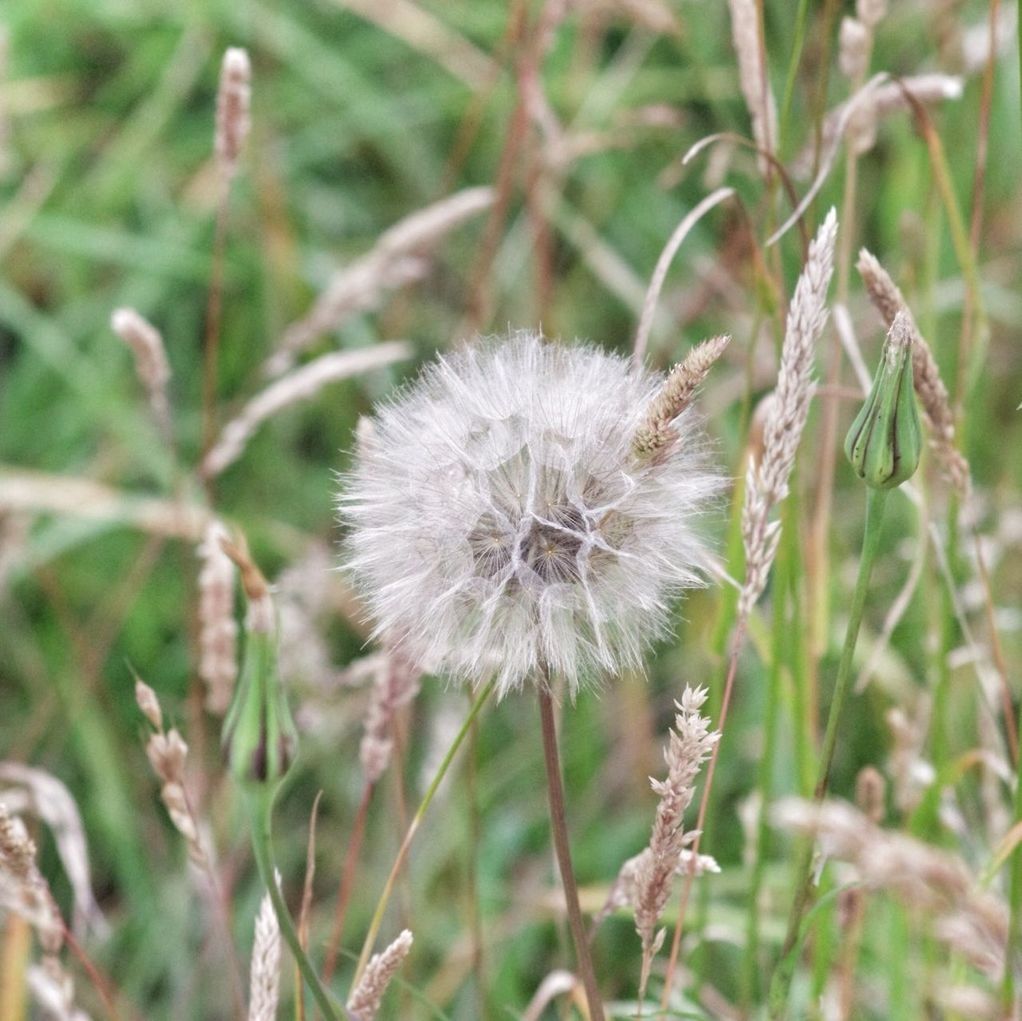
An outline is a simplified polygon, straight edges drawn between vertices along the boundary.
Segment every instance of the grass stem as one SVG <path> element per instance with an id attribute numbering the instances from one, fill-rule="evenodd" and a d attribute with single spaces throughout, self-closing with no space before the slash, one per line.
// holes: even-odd
<path id="1" fill-rule="evenodd" d="M 366 781 L 363 791 L 342 868 L 341 878 L 335 908 L 334 921 L 326 953 L 323 972 L 325 980 L 329 982 L 335 969 L 348 907 L 353 890 L 359 856 L 364 837 L 368 812 L 375 785 Z"/>
<path id="2" fill-rule="evenodd" d="M 473 723 L 495 688 L 497 681 L 491 681 L 475 699 L 465 720 L 446 753 L 416 811 L 397 854 L 373 915 L 360 955 L 352 985 L 356 986 L 368 963 L 389 899 L 406 858 L 413 839 L 458 750 L 470 732 Z"/>
<path id="3" fill-rule="evenodd" d="M 1017 1006 L 1016 981 L 1022 965 L 1022 843 L 1013 850 L 1010 870 L 1009 889 L 1009 898 L 1010 906 L 1008 936 L 1005 954 L 1005 966 L 1002 987 L 1002 1003 L 1007 1017 Z M 1020 756 L 1015 789 L 1014 814 L 1015 826 L 1022 820 L 1022 756 Z M 1019 732 L 1022 733 L 1022 709 L 1020 709 L 1019 722 Z"/>
<path id="4" fill-rule="evenodd" d="M 889 490 L 871 487 L 868 491 L 865 526 L 858 574 L 820 757 L 814 799 L 817 804 L 824 800 L 829 786 L 838 732 L 853 677 L 852 664 L 874 562 L 880 547 L 883 515 Z M 779 962 L 772 979 L 769 997 L 770 1017 L 776 1019 L 785 1016 L 789 990 L 795 967 L 801 924 L 812 892 L 814 841 L 808 840 L 805 844 L 796 874 L 798 885 Z"/>

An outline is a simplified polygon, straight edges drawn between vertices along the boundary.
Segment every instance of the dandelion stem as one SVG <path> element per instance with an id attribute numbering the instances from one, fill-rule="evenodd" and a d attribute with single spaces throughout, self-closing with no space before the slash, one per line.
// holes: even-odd
<path id="1" fill-rule="evenodd" d="M 379 931 L 388 902 L 415 835 L 458 750 L 470 732 L 473 723 L 498 683 L 494 679 L 476 697 L 462 726 L 449 747 L 415 813 L 396 856 L 389 875 L 374 912 L 360 955 L 352 983 L 352 989 L 357 986 L 368 963 L 376 937 Z"/>
<path id="2" fill-rule="evenodd" d="M 604 1021 L 603 1005 L 598 989 L 583 922 L 571 857 L 566 818 L 563 784 L 559 757 L 552 695 L 544 677 L 538 690 L 552 834 L 565 897 L 568 919 L 575 947 L 578 966 L 588 1003 L 590 1021 Z"/>
<path id="3" fill-rule="evenodd" d="M 865 526 L 857 580 L 822 747 L 814 796 L 817 805 L 824 800 L 828 790 L 838 731 L 844 706 L 851 687 L 853 657 L 865 605 L 872 568 L 880 546 L 883 516 L 889 490 L 870 487 L 868 491 Z M 770 1017 L 776 1019 L 784 1016 L 797 956 L 801 923 L 812 892 L 813 880 L 813 840 L 805 842 L 796 875 L 799 883 L 789 918 L 787 933 L 782 948 L 780 961 L 773 976 L 769 997 Z"/>
<path id="4" fill-rule="evenodd" d="M 249 793 L 246 798 L 249 809 L 253 849 L 260 875 L 269 895 L 282 934 L 292 952 L 301 975 L 310 988 L 320 1010 L 328 1021 L 339 1021 L 347 1016 L 347 1012 L 339 1009 L 322 983 L 302 946 L 290 913 L 276 881 L 272 845 L 272 809 L 275 792 L 267 785 L 261 785 L 258 789 Z"/>

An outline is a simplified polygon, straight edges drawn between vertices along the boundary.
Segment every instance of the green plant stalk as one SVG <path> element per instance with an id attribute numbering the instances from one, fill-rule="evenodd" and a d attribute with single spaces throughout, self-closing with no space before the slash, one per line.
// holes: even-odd
<path id="1" fill-rule="evenodd" d="M 799 0 L 795 21 L 795 31 L 791 55 L 787 71 L 779 122 L 779 138 L 776 142 L 778 152 L 784 152 L 787 139 L 787 129 L 797 75 L 805 40 L 809 9 L 808 0 Z"/>
<path id="2" fill-rule="evenodd" d="M 790 595 L 792 610 L 791 617 L 797 624 L 787 636 L 792 648 L 789 654 L 789 661 L 792 674 L 792 691 L 795 757 L 797 766 L 798 790 L 804 796 L 811 794 L 814 776 L 816 713 L 815 685 L 811 686 L 810 677 L 808 634 L 808 615 L 800 576 L 793 572 Z M 789 540 L 797 551 L 798 537 L 795 533 Z"/>
<path id="3" fill-rule="evenodd" d="M 267 783 L 245 791 L 245 797 L 250 817 L 253 849 L 261 879 L 266 887 L 282 934 L 295 959 L 298 969 L 327 1021 L 340 1021 L 348 1016 L 347 1012 L 337 1007 L 319 978 L 300 941 L 288 908 L 276 882 L 272 844 L 272 807 L 276 792 Z"/>
<path id="4" fill-rule="evenodd" d="M 880 547 L 883 515 L 889 490 L 870 487 L 868 491 L 865 526 L 857 580 L 822 748 L 814 796 L 815 803 L 822 802 L 828 790 L 839 726 L 853 677 L 852 664 L 874 562 Z M 788 927 L 779 962 L 771 982 L 769 997 L 770 1018 L 783 1018 L 795 968 L 801 922 L 811 895 L 813 882 L 813 840 L 807 840 L 800 858 L 797 874 L 799 884 L 789 918 Z"/>
<path id="5" fill-rule="evenodd" d="M 1002 1002 L 1007 1016 L 1010 1009 L 1014 1007 L 1016 999 L 1016 975 L 1022 962 L 1022 845 L 1015 847 L 1012 856 L 1010 879 L 1010 909 L 1008 935 L 1005 956 L 1005 967 L 1002 985 Z M 1014 818 L 1016 823 L 1022 820 L 1022 753 L 1019 758 L 1014 807 Z M 1019 719 L 1019 733 L 1022 733 L 1022 708 L 1020 708 Z"/>
<path id="6" fill-rule="evenodd" d="M 759 787 L 760 803 L 757 819 L 755 855 L 748 896 L 749 910 L 747 922 L 743 985 L 743 993 L 746 1006 L 751 1007 L 758 995 L 759 971 L 760 900 L 770 836 L 767 814 L 767 809 L 773 798 L 778 725 L 780 715 L 782 668 L 782 638 L 784 634 L 789 576 L 789 564 L 786 550 L 782 548 L 775 573 L 775 588 L 773 602 L 773 633 L 774 643 L 768 678 L 764 724 L 764 740 L 759 772 Z"/>
<path id="7" fill-rule="evenodd" d="M 396 856 L 389 875 L 374 912 L 360 955 L 352 984 L 356 986 L 367 965 L 391 895 L 398 876 L 406 858 L 412 841 L 459 748 L 470 732 L 473 723 L 496 686 L 496 680 L 492 680 L 481 692 L 474 701 L 466 718 L 447 751 L 415 813 Z"/>

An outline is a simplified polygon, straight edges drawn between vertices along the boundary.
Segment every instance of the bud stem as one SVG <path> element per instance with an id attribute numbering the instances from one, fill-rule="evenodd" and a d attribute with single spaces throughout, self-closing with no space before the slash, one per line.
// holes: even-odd
<path id="1" fill-rule="evenodd" d="M 827 795 L 842 712 L 851 686 L 853 658 L 866 600 L 871 573 L 880 545 L 883 517 L 889 490 L 869 487 L 867 491 L 867 505 L 862 548 L 857 579 L 821 752 L 813 803 L 820 804 Z M 788 997 L 798 955 L 801 924 L 812 893 L 814 871 L 813 866 L 814 841 L 810 839 L 805 842 L 796 874 L 799 883 L 789 918 L 788 927 L 779 962 L 771 982 L 769 1006 L 771 1020 L 786 1016 Z"/>
<path id="2" fill-rule="evenodd" d="M 327 1021 L 340 1021 L 351 1018 L 346 1011 L 336 1005 L 320 980 L 300 941 L 290 913 L 276 881 L 272 843 L 272 809 L 275 791 L 264 784 L 246 789 L 245 799 L 249 814 L 253 849 L 259 872 L 270 898 L 282 934 L 292 952 L 297 966 L 304 980 L 311 990 L 320 1010 Z"/>

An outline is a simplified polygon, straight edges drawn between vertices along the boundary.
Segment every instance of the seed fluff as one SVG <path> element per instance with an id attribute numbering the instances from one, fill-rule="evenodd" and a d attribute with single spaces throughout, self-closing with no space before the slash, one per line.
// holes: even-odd
<path id="1" fill-rule="evenodd" d="M 508 339 L 484 341 L 430 364 L 412 386 L 379 410 L 360 444 L 352 472 L 341 481 L 340 514 L 349 530 L 344 561 L 356 578 L 378 635 L 424 670 L 477 684 L 496 676 L 500 696 L 548 673 L 563 677 L 573 698 L 582 685 L 642 664 L 643 650 L 666 630 L 671 603 L 683 589 L 699 585 L 706 552 L 696 524 L 722 490 L 723 478 L 710 467 L 706 446 L 691 408 L 671 424 L 677 438 L 656 458 L 643 457 L 634 445 L 665 382 L 661 374 L 635 368 L 625 359 L 589 346 L 548 343 L 538 334 L 519 332 Z"/>

